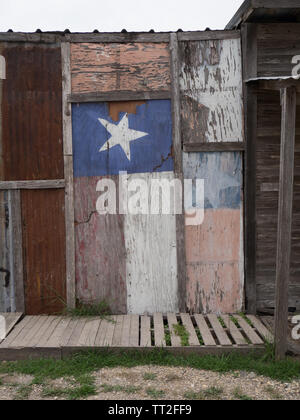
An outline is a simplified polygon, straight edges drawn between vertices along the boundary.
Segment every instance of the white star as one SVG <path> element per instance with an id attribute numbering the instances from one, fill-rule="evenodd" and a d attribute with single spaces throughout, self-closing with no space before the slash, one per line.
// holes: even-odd
<path id="1" fill-rule="evenodd" d="M 99 121 L 106 129 L 111 135 L 111 137 L 107 141 L 101 148 L 99 152 L 105 151 L 115 146 L 120 145 L 125 153 L 128 160 L 131 161 L 130 142 L 139 139 L 148 135 L 148 133 L 141 132 L 136 130 L 130 129 L 129 126 L 128 114 L 125 114 L 121 120 L 118 125 L 110 123 L 110 122 L 104 119 L 99 118 Z"/>

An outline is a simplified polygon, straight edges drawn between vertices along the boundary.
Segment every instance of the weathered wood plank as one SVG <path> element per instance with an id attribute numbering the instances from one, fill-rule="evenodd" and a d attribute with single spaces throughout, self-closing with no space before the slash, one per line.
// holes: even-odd
<path id="1" fill-rule="evenodd" d="M 188 42 L 180 43 L 181 68 L 180 75 L 182 134 L 184 143 L 239 142 L 244 142 L 242 75 L 241 46 L 240 39 L 219 40 Z"/>
<path id="2" fill-rule="evenodd" d="M 217 316 L 213 314 L 212 314 L 207 315 L 207 316 L 210 323 L 220 343 L 220 345 L 225 346 L 232 346 L 232 344 L 226 332 L 219 321 Z"/>
<path id="3" fill-rule="evenodd" d="M 140 347 L 151 347 L 151 318 L 148 316 L 141 316 L 141 334 Z"/>
<path id="4" fill-rule="evenodd" d="M 65 212 L 66 234 L 66 272 L 67 294 L 67 305 L 71 308 L 75 308 L 76 302 L 75 277 L 75 239 L 74 216 L 74 198 L 73 175 L 73 156 L 72 133 L 72 124 L 71 105 L 68 101 L 68 97 L 71 93 L 71 48 L 69 43 L 61 43 L 62 67 L 62 76 L 63 84 L 62 88 L 63 92 L 62 98 L 63 114 L 63 134 L 64 156 L 65 190 Z"/>
<path id="5" fill-rule="evenodd" d="M 168 43 L 136 43 L 124 44 L 120 43 L 110 44 L 98 43 L 72 43 L 71 49 L 72 53 L 72 93 L 110 92 L 113 91 L 131 91 L 135 92 L 146 91 L 158 91 L 170 89 L 170 64 Z"/>
<path id="6" fill-rule="evenodd" d="M 295 148 L 296 110 L 296 89 L 293 87 L 282 90 L 282 112 L 280 166 L 279 199 L 277 246 L 276 283 L 276 300 L 275 323 L 275 335 L 276 357 L 280 359 L 284 358 L 286 353 L 288 344 L 287 340 L 288 330 L 288 289 L 290 278 L 291 246 L 292 232 L 293 201 Z"/>
<path id="7" fill-rule="evenodd" d="M 115 346 L 120 347 L 122 341 L 123 323 L 125 316 L 118 316 L 116 321 L 115 330 L 114 334 L 113 341 L 112 345 Z"/>
<path id="8" fill-rule="evenodd" d="M 18 312 L 25 313 L 25 294 L 24 289 L 23 266 L 23 244 L 22 227 L 21 204 L 21 195 L 19 190 L 15 191 L 10 191 L 11 199 L 11 232 L 12 254 L 12 264 L 11 281 L 13 281 L 14 293 L 14 309 Z"/>
<path id="9" fill-rule="evenodd" d="M 180 314 L 182 322 L 186 329 L 189 334 L 189 345 L 192 346 L 199 346 L 199 341 L 195 330 L 189 314 Z"/>
<path id="10" fill-rule="evenodd" d="M 274 342 L 274 338 L 273 334 L 269 331 L 257 317 L 253 315 L 247 315 L 247 317 L 251 322 L 256 329 L 267 341 L 267 342 L 272 343 Z"/>
<path id="11" fill-rule="evenodd" d="M 66 317 L 60 319 L 60 321 L 57 325 L 47 343 L 47 347 L 54 347 L 52 348 L 60 347 L 61 340 L 64 335 L 67 328 L 70 323 L 71 319 L 72 318 Z"/>
<path id="12" fill-rule="evenodd" d="M 163 317 L 161 313 L 155 313 L 153 317 L 154 327 L 154 332 L 155 346 L 158 347 L 165 347 L 166 345 L 164 329 L 164 326 Z"/>
<path id="13" fill-rule="evenodd" d="M 36 336 L 37 334 L 43 326 L 44 323 L 46 322 L 47 318 L 46 316 L 36 316 L 35 319 L 35 323 L 30 329 L 26 335 L 26 337 L 24 337 L 22 341 L 24 347 L 30 347 L 33 340 Z"/>
<path id="14" fill-rule="evenodd" d="M 129 345 L 129 347 L 138 347 L 139 345 L 139 315 L 131 315 L 130 318 L 131 319 L 130 326 Z"/>
<path id="15" fill-rule="evenodd" d="M 0 347 L 10 347 L 12 342 L 14 341 L 23 330 L 32 320 L 30 317 L 26 316 L 21 322 L 17 324 L 15 328 L 13 329 L 9 335 L 0 345 Z"/>
<path id="16" fill-rule="evenodd" d="M 166 33 L 142 33 L 131 32 L 127 33 L 105 33 L 79 34 L 65 34 L 65 39 L 72 43 L 118 43 L 122 44 L 141 43 L 167 43 L 169 40 L 169 35 Z"/>
<path id="17" fill-rule="evenodd" d="M 256 180 L 257 158 L 256 154 L 257 136 L 257 96 L 254 90 L 244 84 L 245 134 L 246 147 L 245 156 L 245 271 L 246 277 L 245 281 L 246 295 L 246 308 L 249 313 L 256 314 L 257 307 L 256 304 L 257 295 L 256 284 L 256 188 Z M 247 24 L 242 26 L 243 65 L 244 69 L 244 79 L 257 76 L 257 30 L 255 24 Z"/>
<path id="18" fill-rule="evenodd" d="M 101 321 L 102 320 L 98 318 L 96 319 L 87 319 L 85 325 L 83 329 L 80 337 L 77 344 L 78 347 L 92 347 L 95 345 L 95 341 L 98 333 Z"/>
<path id="19" fill-rule="evenodd" d="M 247 345 L 247 342 L 229 315 L 222 315 L 222 318 L 228 330 L 236 344 L 242 346 Z"/>
<path id="20" fill-rule="evenodd" d="M 80 339 L 82 332 L 86 323 L 86 319 L 84 318 L 80 318 L 77 323 L 73 331 L 67 344 L 66 343 L 66 347 L 76 347 L 79 339 Z"/>
<path id="21" fill-rule="evenodd" d="M 171 70 L 172 94 L 172 110 L 173 132 L 173 142 L 174 166 L 175 176 L 180 179 L 183 186 L 183 163 L 182 148 L 181 125 L 180 93 L 179 67 L 180 65 L 179 52 L 179 48 L 177 34 L 174 33 L 170 35 Z M 177 265 L 178 287 L 178 305 L 180 311 L 185 310 L 186 304 L 186 285 L 187 281 L 186 264 L 185 230 L 184 203 L 182 199 L 182 213 L 176 216 Z"/>
<path id="22" fill-rule="evenodd" d="M 44 320 L 42 320 L 41 321 L 42 325 L 40 325 L 40 327 L 37 331 L 32 337 L 29 343 L 27 344 L 32 348 L 34 348 L 39 346 L 41 340 L 50 327 L 52 322 L 54 318 L 53 316 L 43 316 Z"/>
<path id="23" fill-rule="evenodd" d="M 244 318 L 239 315 L 234 315 L 234 317 L 237 321 L 240 326 L 251 342 L 252 344 L 256 345 L 260 344 L 264 344 L 263 340 L 257 335 L 255 331 L 248 323 Z"/>
<path id="24" fill-rule="evenodd" d="M 49 327 L 45 332 L 43 336 L 40 340 L 37 346 L 40 347 L 48 347 L 49 340 L 50 340 L 52 335 L 56 328 L 60 323 L 62 319 L 63 318 L 59 316 L 51 318 L 53 319 Z"/>
<path id="25" fill-rule="evenodd" d="M 178 325 L 178 321 L 176 315 L 172 313 L 168 313 L 167 316 L 168 324 L 171 337 L 171 343 L 173 347 L 180 347 L 182 346 L 180 337 L 175 333 L 174 326 Z"/>
<path id="26" fill-rule="evenodd" d="M 6 336 L 10 335 L 9 334 L 22 317 L 23 313 L 0 313 L 0 316 L 3 316 L 5 319 L 5 326 Z"/>
<path id="27" fill-rule="evenodd" d="M 49 189 L 56 189 L 65 188 L 65 180 L 35 180 L 31 181 L 0 181 L 0 190 L 13 190 L 30 189 L 34 190 Z"/>
<path id="28" fill-rule="evenodd" d="M 121 347 L 129 347 L 130 335 L 131 319 L 130 315 L 126 315 L 124 316 L 122 332 Z"/>
<path id="29" fill-rule="evenodd" d="M 185 143 L 183 146 L 183 151 L 188 153 L 195 152 L 227 152 L 244 151 L 246 146 L 246 144 L 245 143 L 237 142 L 224 142 L 220 143 Z"/>
<path id="30" fill-rule="evenodd" d="M 106 347 L 111 347 L 112 345 L 114 334 L 115 329 L 117 320 L 117 317 L 115 316 L 110 316 L 108 320 L 104 320 L 109 323 L 103 342 L 103 346 Z"/>
<path id="31" fill-rule="evenodd" d="M 204 41 L 231 39 L 240 38 L 240 31 L 222 31 L 224 30 L 216 31 L 212 31 L 208 30 L 210 31 L 188 32 L 182 32 L 178 33 L 178 41 L 182 42 L 183 41 Z"/>
<path id="32" fill-rule="evenodd" d="M 70 322 L 68 326 L 64 332 L 63 336 L 61 338 L 60 342 L 60 346 L 63 347 L 67 346 L 68 343 L 73 333 L 76 328 L 79 321 L 79 318 L 71 318 Z"/>
<path id="33" fill-rule="evenodd" d="M 217 345 L 211 333 L 209 328 L 203 315 L 197 314 L 194 315 L 194 316 L 205 346 L 215 346 Z"/>
<path id="34" fill-rule="evenodd" d="M 36 322 L 36 317 L 31 316 L 28 321 L 27 323 L 22 324 L 22 328 L 16 336 L 16 337 L 11 340 L 9 344 L 12 347 L 23 347 L 24 339 L 25 341 L 28 334 L 34 326 Z"/>
<path id="35" fill-rule="evenodd" d="M 132 101 L 158 100 L 171 99 L 171 91 L 143 91 L 139 92 L 127 91 L 113 91 L 111 92 L 104 92 L 78 93 L 72 94 L 68 96 L 68 101 L 72 103 L 107 102 Z"/>

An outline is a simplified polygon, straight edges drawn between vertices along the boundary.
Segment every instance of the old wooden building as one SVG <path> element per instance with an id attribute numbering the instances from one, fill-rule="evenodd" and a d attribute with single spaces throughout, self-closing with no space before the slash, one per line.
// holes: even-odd
<path id="1" fill-rule="evenodd" d="M 66 305 L 74 307 L 77 300 L 86 303 L 106 301 L 115 314 L 137 314 L 161 312 L 222 313 L 272 311 L 275 307 L 280 157 L 282 107 L 280 89 L 291 89 L 297 93 L 300 68 L 300 0 L 247 0 L 224 31 L 161 33 L 30 33 L 0 33 L 0 312 L 16 311 L 31 314 L 58 313 Z M 150 191 L 155 180 L 161 183 L 191 180 L 192 204 L 185 200 L 180 211 L 149 213 L 145 212 L 108 214 L 98 214 L 99 181 L 115 186 L 118 210 L 123 184 L 146 185 Z M 300 116 L 297 104 L 293 207 L 292 246 L 288 307 L 300 310 L 300 189 L 300 154 Z M 200 200 L 194 197 L 196 180 L 204 180 L 204 197 Z M 201 219 L 201 223 L 191 223 L 190 210 Z"/>

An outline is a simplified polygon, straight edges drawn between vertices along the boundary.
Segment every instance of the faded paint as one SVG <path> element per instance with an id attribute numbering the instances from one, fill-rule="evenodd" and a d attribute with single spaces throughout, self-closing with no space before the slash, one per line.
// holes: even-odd
<path id="1" fill-rule="evenodd" d="M 4 58 L 1 54 L 0 56 L 0 79 L 2 80 L 6 79 L 6 63 L 5 56 Z"/>
<path id="2" fill-rule="evenodd" d="M 71 44 L 71 51 L 72 93 L 105 92 L 119 90 L 136 91 L 170 90 L 170 56 L 168 44 L 145 43 L 117 44 L 101 44 L 85 43 L 83 44 Z"/>
<path id="3" fill-rule="evenodd" d="M 243 272 L 243 229 L 242 192 L 242 157 L 240 153 L 196 153 L 190 154 L 184 153 L 184 178 L 189 179 L 204 179 L 205 197 L 204 201 L 205 213 L 204 221 L 200 226 L 186 226 L 186 248 L 188 281 L 187 286 L 187 305 L 189 310 L 194 312 L 215 313 L 230 313 L 242 310 L 244 277 Z"/>
<path id="4" fill-rule="evenodd" d="M 128 312 L 135 314 L 162 312 L 178 312 L 178 291 L 177 268 L 176 223 L 176 215 L 145 215 L 125 215 L 125 238 L 127 257 L 126 265 L 127 277 L 128 301 Z M 150 190 L 150 184 L 153 179 L 172 181 L 174 178 L 174 174 L 169 172 L 157 174 L 139 174 L 138 179 L 144 180 Z M 129 183 L 138 176 L 132 175 L 127 177 Z"/>
<path id="5" fill-rule="evenodd" d="M 161 172 L 172 171 L 174 164 L 172 154 L 172 131 L 171 104 L 169 100 L 151 100 L 142 105 L 138 106 L 134 103 L 136 113 L 127 115 L 130 129 L 149 134 L 145 137 L 130 142 L 130 160 L 119 143 L 113 147 L 109 148 L 111 135 L 99 119 L 104 120 L 120 129 L 120 144 L 128 140 L 128 128 L 122 125 L 122 120 L 126 113 L 121 112 L 117 123 L 110 118 L 109 105 L 105 103 L 73 105 L 72 112 L 74 159 L 74 177 L 118 175 L 121 170 L 130 173 Z M 105 150 L 100 152 L 103 146 L 107 146 Z"/>
<path id="6" fill-rule="evenodd" d="M 124 216 L 120 215 L 99 215 L 96 210 L 96 202 L 99 195 L 96 191 L 97 182 L 101 179 L 98 177 L 83 177 L 74 179 L 75 199 L 75 223 L 76 245 L 76 280 L 77 298 L 85 303 L 98 302 L 104 300 L 110 305 L 111 309 L 114 313 L 127 313 L 126 263 L 126 252 L 124 234 Z M 110 177 L 118 186 L 118 176 Z"/>
<path id="7" fill-rule="evenodd" d="M 242 69 L 241 56 L 241 46 L 240 39 L 227 40 L 188 42 L 181 43 L 181 54 L 182 64 L 180 77 L 182 118 L 182 135 L 184 143 L 211 142 L 242 142 L 244 138 L 243 125 Z"/>

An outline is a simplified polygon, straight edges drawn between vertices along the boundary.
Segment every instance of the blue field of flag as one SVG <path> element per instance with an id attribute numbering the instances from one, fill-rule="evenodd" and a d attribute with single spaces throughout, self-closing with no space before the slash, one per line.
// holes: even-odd
<path id="1" fill-rule="evenodd" d="M 130 174 L 137 173 L 162 172 L 173 171 L 174 165 L 172 154 L 172 129 L 171 106 L 170 100 L 150 100 L 144 104 L 136 107 L 136 114 L 121 112 L 119 116 L 119 121 L 113 121 L 109 113 L 108 103 L 74 104 L 72 108 L 73 143 L 74 163 L 74 177 L 118 175 L 120 171 L 126 171 Z"/>

